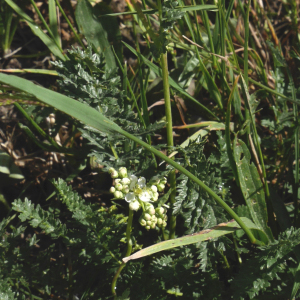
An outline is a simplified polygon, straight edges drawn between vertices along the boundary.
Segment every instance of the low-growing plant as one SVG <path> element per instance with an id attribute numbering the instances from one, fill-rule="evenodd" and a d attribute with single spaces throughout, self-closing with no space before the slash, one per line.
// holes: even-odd
<path id="1" fill-rule="evenodd" d="M 58 82 L 61 93 L 48 90 L 19 77 L 0 74 L 0 81 L 6 92 L 50 106 L 67 115 L 70 123 L 74 124 L 74 132 L 79 131 L 84 139 L 85 151 L 82 155 L 110 175 L 111 183 L 106 190 L 104 205 L 84 200 L 63 178 L 53 179 L 47 202 L 36 203 L 31 199 L 17 199 L 12 204 L 12 211 L 0 224 L 2 240 L 1 249 L 0 293 L 7 299 L 45 299 L 51 298 L 84 299 L 170 299 L 176 297 L 191 299 L 294 299 L 299 296 L 300 237 L 298 200 L 299 186 L 299 139 L 297 91 L 289 68 L 279 50 L 269 42 L 268 46 L 273 56 L 275 88 L 270 90 L 259 56 L 248 47 L 250 2 L 240 7 L 245 25 L 242 58 L 235 53 L 231 35 L 232 31 L 230 16 L 233 5 L 231 0 L 227 11 L 222 0 L 216 6 L 200 5 L 184 6 L 182 2 L 158 1 L 149 12 L 144 1 L 142 10 L 136 1 L 127 3 L 149 45 L 144 55 L 140 53 L 138 41 L 135 49 L 126 45 L 138 58 L 137 77 L 130 78 L 119 54 L 112 57 L 113 49 L 102 49 L 102 53 L 95 53 L 98 44 L 88 26 L 82 28 L 90 44 L 86 49 L 71 49 L 65 58 L 54 63 L 60 78 Z M 206 126 L 174 146 L 171 96 L 175 99 L 182 97 L 210 120 L 184 128 Z M 165 112 L 159 122 L 149 111 L 148 82 L 151 75 L 154 80 L 162 77 Z M 186 92 L 187 82 L 196 81 L 196 91 L 211 98 L 215 105 L 209 108 Z M 184 68 L 168 71 L 168 53 L 179 59 L 174 53 L 175 49 L 184 49 L 181 59 L 189 61 Z M 272 108 L 275 118 L 263 117 L 261 124 L 257 124 L 256 116 L 264 107 L 259 105 L 264 101 Z M 78 152 L 56 145 L 48 135 L 52 151 L 62 152 L 70 156 L 80 157 Z M 177 20 L 183 28 L 187 27 L 192 40 L 186 43 L 174 25 Z M 261 83 L 253 80 L 248 73 L 248 62 L 257 63 L 257 76 L 262 78 Z M 83 11 L 91 13 L 90 3 L 82 0 L 76 13 L 80 19 Z M 154 133 L 160 133 L 165 125 L 166 129 L 166 144 L 157 142 Z M 200 10 L 204 27 L 201 31 L 197 21 L 194 26 L 192 20 Z M 210 27 L 208 9 L 215 9 L 215 28 Z M 249 93 L 250 81 L 261 88 Z M 278 147 L 277 152 L 268 155 L 267 149 Z M 284 141 L 275 139 L 275 135 L 286 135 Z M 285 203 L 280 196 L 293 200 L 292 204 Z M 158 19 L 152 19 L 148 16 L 158 11 Z M 281 167 L 289 164 L 288 175 Z M 267 127 L 272 138 L 262 132 Z M 283 187 L 277 183 L 286 177 Z M 231 51 L 232 56 L 226 57 L 226 50 Z M 112 18 L 113 14 L 106 14 L 103 18 Z M 158 65 L 149 60 L 152 55 Z M 159 23 L 158 31 L 153 25 Z"/>

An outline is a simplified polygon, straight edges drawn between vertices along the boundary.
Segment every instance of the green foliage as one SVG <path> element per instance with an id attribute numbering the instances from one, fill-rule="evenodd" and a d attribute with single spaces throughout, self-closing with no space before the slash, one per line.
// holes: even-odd
<path id="1" fill-rule="evenodd" d="M 248 295 L 250 299 L 269 299 L 280 298 L 284 299 L 291 287 L 293 275 L 293 269 L 298 264 L 295 260 L 291 258 L 293 252 L 296 251 L 300 241 L 299 229 L 290 228 L 284 232 L 279 236 L 278 240 L 265 247 L 262 247 L 250 256 L 236 275 L 233 281 L 234 299 L 247 299 L 246 295 Z M 264 292 L 263 296 L 260 295 Z"/>
<path id="2" fill-rule="evenodd" d="M 122 214 L 115 214 L 116 207 L 104 208 L 94 204 L 90 204 L 85 201 L 66 184 L 63 180 L 53 181 L 60 203 L 52 203 L 48 210 L 42 209 L 40 205 L 35 205 L 29 200 L 16 200 L 13 204 L 13 210 L 18 211 L 21 224 L 27 225 L 27 238 L 21 237 L 24 233 L 25 227 L 22 225 L 13 229 L 4 239 L 1 245 L 1 274 L 15 282 L 22 292 L 23 288 L 31 290 L 34 285 L 33 293 L 36 288 L 42 290 L 49 295 L 50 292 L 58 292 L 63 294 L 65 289 L 69 284 L 64 274 L 68 273 L 68 268 L 73 267 L 73 281 L 85 283 L 79 286 L 74 286 L 73 294 L 84 294 L 88 285 L 90 295 L 103 289 L 103 285 L 95 284 L 99 275 L 108 280 L 101 281 L 106 287 L 101 295 L 105 294 L 109 285 L 110 277 L 122 254 L 118 250 L 123 247 L 121 241 L 127 218 Z M 4 219 L 1 224 L 3 233 L 3 227 L 8 221 Z M 22 277 L 21 282 L 17 284 L 16 280 Z M 33 228 L 36 232 L 30 238 Z M 77 273 L 78 268 L 85 271 Z M 22 247 L 15 246 L 22 242 Z M 5 286 L 6 281 L 1 280 Z M 87 277 L 83 274 L 91 274 Z M 112 267 L 107 268 L 108 264 Z"/>
<path id="3" fill-rule="evenodd" d="M 178 177 L 177 194 L 173 214 L 182 216 L 186 230 L 185 233 L 190 234 L 205 229 L 210 228 L 220 223 L 227 221 L 227 217 L 223 209 L 205 192 L 183 174 Z M 216 192 L 226 202 L 231 203 L 230 196 L 230 182 L 232 179 L 232 173 L 225 154 L 224 155 L 225 140 L 219 132 L 218 138 L 219 147 L 206 158 L 203 152 L 204 143 L 200 137 L 196 140 L 192 142 L 184 149 L 180 148 L 176 149 L 185 157 L 181 159 L 183 164 L 194 174 Z"/>
<path id="4" fill-rule="evenodd" d="M 248 33 L 244 35 L 244 56 L 239 57 L 231 40 L 232 33 L 240 43 L 240 36 L 229 26 L 245 7 L 236 9 L 231 20 L 232 0 L 227 12 L 219 2 L 219 11 L 210 19 L 205 10 L 200 21 L 196 6 L 179 9 L 177 1 L 165 1 L 158 5 L 160 27 L 150 31 L 151 17 L 147 18 L 140 11 L 135 21 L 144 16 L 142 24 L 153 41 L 146 50 L 129 48 L 143 63 L 135 74 L 135 66 L 131 65 L 133 76 L 124 68 L 121 73 L 115 68 L 116 62 L 110 42 L 117 40 L 118 31 L 116 18 L 111 29 L 106 18 L 98 18 L 109 9 L 104 2 L 95 9 L 86 1 L 78 1 L 76 19 L 90 44 L 85 50 L 72 48 L 67 57 L 62 54 L 55 39 L 48 36 L 11 0 L 5 0 L 61 60 L 54 63 L 59 75 L 60 94 L 34 85 L 23 79 L 0 74 L 2 82 L 30 95 L 30 100 L 38 100 L 70 115 L 57 112 L 57 125 L 49 135 L 55 136 L 61 124 L 68 121 L 76 134 L 79 129 L 84 140 L 82 158 L 89 154 L 98 164 L 93 170 L 103 167 L 127 167 L 129 175 L 144 176 L 148 181 L 153 175 L 166 176 L 174 173 L 174 182 L 169 181 L 164 193 L 161 189 L 156 214 L 163 205 L 168 206 L 168 220 L 177 221 L 173 228 L 154 227 L 150 232 L 138 224 L 152 209 L 143 203 L 137 212 L 130 211 L 124 199 L 113 199 L 107 189 L 99 191 L 102 201 L 94 202 L 83 199 L 65 180 L 56 178 L 42 200 L 17 199 L 12 204 L 12 214 L 0 222 L 0 299 L 47 299 L 51 297 L 74 299 L 108 299 L 117 292 L 115 299 L 171 299 L 178 297 L 185 299 L 289 299 L 292 291 L 297 296 L 300 236 L 298 214 L 298 163 L 294 168 L 293 163 L 299 161 L 297 95 L 289 67 L 278 49 L 267 43 L 273 58 L 274 92 L 269 88 L 265 69 L 253 46 L 250 62 L 257 64 L 257 72 L 264 84 L 260 84 L 261 89 L 249 94 L 248 79 L 242 82 L 244 94 L 231 90 L 235 72 L 240 73 L 240 65 L 248 66 Z M 204 120 L 208 116 L 218 123 L 219 127 L 204 129 L 207 139 L 190 141 L 185 147 L 172 147 L 177 153 L 173 162 L 162 154 L 166 149 L 163 131 L 165 116 L 158 122 L 154 112 L 149 119 L 145 115 L 150 105 L 146 89 L 151 80 L 163 74 L 165 82 L 169 74 L 170 85 L 193 103 L 185 114 L 179 109 L 181 117 L 190 120 L 200 112 Z M 149 246 L 155 246 L 174 234 L 181 241 L 196 235 L 208 235 L 205 242 L 177 247 L 174 239 L 166 241 L 175 248 L 123 264 L 121 259 Z M 220 223 L 231 221 L 229 215 L 242 222 L 243 217 L 251 218 L 270 238 L 256 240 L 259 230 L 247 225 L 244 231 L 236 227 L 217 240 L 211 231 L 220 233 Z M 174 69 L 168 73 L 166 66 L 158 68 L 147 55 L 151 49 L 155 59 L 167 52 L 172 45 Z M 295 220 L 275 209 L 275 224 L 269 224 L 266 216 L 274 213 L 270 205 L 277 201 L 286 213 L 285 205 L 280 196 L 294 197 L 294 206 L 287 205 Z M 27 121 L 33 116 L 37 125 L 54 110 L 48 107 L 42 109 L 26 107 Z M 182 36 L 187 30 L 192 40 L 202 45 L 201 50 L 183 42 Z M 224 108 L 231 92 L 236 113 L 231 117 L 230 102 L 227 117 Z M 235 161 L 229 161 L 227 151 L 231 150 L 231 139 L 235 135 L 233 147 Z M 258 166 L 265 161 L 268 173 L 260 174 Z M 168 167 L 158 165 L 154 154 L 166 161 Z M 265 245 L 256 248 L 247 241 L 245 231 L 253 244 L 263 241 Z M 194 97 L 186 91 L 195 82 Z M 278 181 L 272 188 L 270 194 L 268 186 L 274 178 Z M 138 28 L 134 33 L 137 43 L 140 37 Z M 118 57 L 122 66 L 121 49 L 117 49 Z M 277 239 L 278 224 L 284 224 Z M 183 133 L 177 137 L 180 143 L 185 138 Z M 133 25 L 129 22 L 122 20 L 127 28 Z M 227 145 L 222 131 L 226 127 Z M 49 21 L 55 22 L 56 10 Z M 241 13 L 245 25 L 250 22 Z M 293 110 L 287 99 L 293 99 Z M 233 170 L 237 170 L 238 177 L 234 179 Z M 177 189 L 174 203 L 171 195 Z M 177 174 L 175 183 L 175 168 L 182 172 Z M 255 155 L 262 149 L 263 157 Z M 108 37 L 109 28 L 115 35 Z M 143 5 L 157 5 L 143 1 Z M 249 136 L 253 136 L 254 146 L 250 141 Z M 211 102 L 218 106 L 208 108 Z M 170 86 L 163 86 L 164 93 Z M 260 112 L 261 122 L 257 121 Z M 289 219 L 282 222 L 283 216 Z M 266 134 L 261 128 L 269 130 Z"/>

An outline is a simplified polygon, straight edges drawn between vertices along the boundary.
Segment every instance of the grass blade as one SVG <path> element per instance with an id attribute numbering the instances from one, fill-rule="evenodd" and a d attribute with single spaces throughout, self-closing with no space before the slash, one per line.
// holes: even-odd
<path id="1" fill-rule="evenodd" d="M 268 217 L 267 213 L 267 209 L 265 199 L 265 192 L 257 170 L 254 164 L 250 162 L 251 155 L 245 143 L 241 140 L 235 138 L 233 150 L 234 154 L 234 158 L 236 163 L 238 176 L 240 185 L 244 198 L 249 209 L 254 222 L 260 229 L 264 231 L 270 241 L 273 241 L 273 236 L 271 231 L 267 224 Z"/>
<path id="2" fill-rule="evenodd" d="M 187 97 L 188 99 L 192 101 L 199 106 L 208 113 L 212 116 L 217 120 L 219 120 L 219 118 L 211 111 L 203 105 L 190 95 L 184 90 L 169 76 L 169 84 L 175 89 L 183 95 Z M 140 56 L 144 62 L 156 75 L 161 76 L 162 76 L 162 73 L 160 68 L 148 60 L 134 49 L 129 45 L 127 43 L 123 42 L 127 48 L 133 52 L 136 56 Z"/>
<path id="3" fill-rule="evenodd" d="M 11 6 L 14 11 L 22 18 L 23 18 L 31 29 L 34 34 L 39 37 L 52 53 L 54 55 L 63 61 L 67 60 L 66 59 L 66 58 L 62 52 L 53 40 L 39 28 L 33 20 L 18 6 L 12 1 L 10 0 L 5 0 L 7 4 Z"/>
<path id="4" fill-rule="evenodd" d="M 54 40 L 55 38 L 56 44 L 61 46 L 61 40 L 59 34 L 58 17 L 55 2 L 55 0 L 49 0 L 48 4 L 49 8 L 49 29 L 51 30 Z"/>
<path id="5" fill-rule="evenodd" d="M 123 258 L 124 264 L 130 260 L 138 259 L 150 255 L 163 251 L 171 249 L 178 247 L 200 242 L 208 240 L 217 238 L 224 235 L 235 232 L 236 230 L 240 229 L 239 225 L 233 220 L 226 223 L 222 223 L 210 229 L 205 230 L 186 236 L 180 238 L 172 239 L 167 241 L 161 242 L 143 249 L 137 252 L 130 256 Z M 257 228 L 248 218 L 242 217 L 243 222 L 250 228 L 253 230 L 257 230 Z"/>

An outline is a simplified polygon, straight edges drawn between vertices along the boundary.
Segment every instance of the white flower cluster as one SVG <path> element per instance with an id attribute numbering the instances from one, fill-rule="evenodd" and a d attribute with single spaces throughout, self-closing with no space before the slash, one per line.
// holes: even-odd
<path id="1" fill-rule="evenodd" d="M 134 175 L 128 175 L 126 167 L 122 167 L 117 171 L 113 168 L 109 168 L 109 172 L 114 180 L 114 186 L 110 187 L 110 192 L 113 193 L 115 198 L 120 199 L 125 199 L 129 204 L 129 209 L 136 211 L 141 207 L 141 203 L 157 202 L 159 193 L 163 191 L 167 182 L 166 177 L 161 177 L 155 176 L 150 180 L 149 184 L 146 183 L 146 179 L 143 177 L 139 177 L 139 178 Z"/>
<path id="2" fill-rule="evenodd" d="M 166 227 L 167 223 L 167 214 L 166 216 L 167 211 L 166 208 L 161 207 L 157 207 L 155 210 L 154 207 L 151 203 L 146 203 L 145 208 L 145 210 L 141 216 L 139 220 L 140 224 L 146 228 L 147 229 L 153 229 L 157 226 L 161 228 L 162 228 Z"/>

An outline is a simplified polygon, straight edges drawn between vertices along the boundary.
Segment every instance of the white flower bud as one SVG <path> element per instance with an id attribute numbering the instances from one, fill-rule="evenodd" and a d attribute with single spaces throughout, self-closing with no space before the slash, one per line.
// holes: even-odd
<path id="1" fill-rule="evenodd" d="M 119 170 L 119 176 L 122 178 L 127 177 L 127 168 L 125 167 L 120 167 Z"/>
<path id="2" fill-rule="evenodd" d="M 148 230 L 151 229 L 151 228 L 148 224 L 145 228 Z"/>
<path id="3" fill-rule="evenodd" d="M 158 196 L 159 196 L 158 192 L 153 192 L 152 195 L 152 199 L 154 202 L 158 200 Z"/>
<path id="4" fill-rule="evenodd" d="M 120 191 L 123 189 L 123 185 L 121 183 L 117 183 L 116 185 L 115 183 L 115 188 Z"/>
<path id="5" fill-rule="evenodd" d="M 117 171 L 115 169 L 113 172 L 112 170 L 111 177 L 112 178 L 118 178 L 118 176 L 119 176 Z"/>
<path id="6" fill-rule="evenodd" d="M 149 203 L 145 203 L 144 206 L 146 210 L 154 208 L 153 204 Z"/>
<path id="7" fill-rule="evenodd" d="M 117 180 L 116 178 L 114 182 L 116 183 L 114 184 L 121 183 L 121 179 L 120 178 L 117 178 Z"/>
<path id="8" fill-rule="evenodd" d="M 151 219 L 150 221 L 146 221 L 147 226 L 150 226 L 152 223 Z"/>
<path id="9" fill-rule="evenodd" d="M 111 192 L 109 193 L 114 193 L 116 191 L 115 187 L 112 186 L 109 191 Z"/>
<path id="10" fill-rule="evenodd" d="M 141 226 L 146 226 L 146 220 L 142 218 L 140 218 L 139 222 Z"/>
<path id="11" fill-rule="evenodd" d="M 152 215 L 151 220 L 152 222 L 156 223 L 157 221 L 157 217 L 154 215 Z"/>
<path id="12" fill-rule="evenodd" d="M 157 221 L 157 223 L 159 226 L 162 225 L 163 221 L 161 218 L 158 218 Z"/>
<path id="13" fill-rule="evenodd" d="M 167 183 L 167 179 L 168 178 L 164 177 L 163 178 L 161 181 L 161 183 L 165 185 Z"/>
<path id="14" fill-rule="evenodd" d="M 151 191 L 154 193 L 158 192 L 157 191 L 157 186 L 153 185 L 151 187 Z"/>
<path id="15" fill-rule="evenodd" d="M 155 229 L 156 225 L 156 223 L 152 223 L 150 226 L 151 229 Z"/>
<path id="16" fill-rule="evenodd" d="M 151 207 L 147 209 L 147 212 L 151 215 L 155 215 L 155 211 L 154 207 Z"/>
<path id="17" fill-rule="evenodd" d="M 122 199 L 124 196 L 122 192 L 120 191 L 115 191 L 114 193 L 114 197 L 118 199 Z"/>
<path id="18" fill-rule="evenodd" d="M 162 207 L 157 207 L 155 210 L 157 215 L 159 216 L 163 216 L 164 212 L 164 208 Z"/>
<path id="19" fill-rule="evenodd" d="M 157 186 L 158 191 L 161 192 L 164 190 L 165 186 L 163 183 L 159 183 Z"/>
<path id="20" fill-rule="evenodd" d="M 147 213 L 145 215 L 144 213 L 144 218 L 146 221 L 150 221 L 151 219 L 151 215 Z"/>
<path id="21" fill-rule="evenodd" d="M 135 200 L 135 201 L 130 202 L 129 207 L 131 210 L 136 211 L 140 208 L 140 204 L 139 201 Z"/>
<path id="22" fill-rule="evenodd" d="M 121 182 L 123 185 L 129 185 L 130 183 L 130 179 L 127 177 L 126 177 L 122 179 Z"/>
<path id="23" fill-rule="evenodd" d="M 167 226 L 166 220 L 165 222 L 164 220 L 162 226 L 165 227 Z"/>
<path id="24" fill-rule="evenodd" d="M 122 193 L 123 192 L 125 194 L 129 193 L 129 189 L 127 185 L 123 185 Z"/>
<path id="25" fill-rule="evenodd" d="M 115 169 L 111 167 L 111 169 L 110 167 L 108 173 L 109 171 L 109 175 L 110 174 L 114 172 L 115 171 L 117 171 Z"/>

